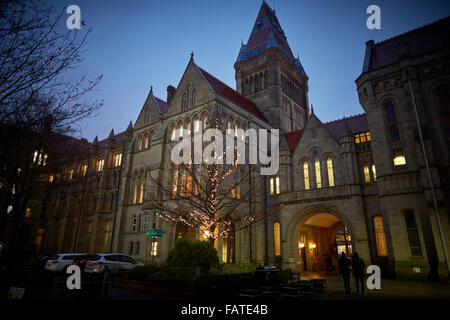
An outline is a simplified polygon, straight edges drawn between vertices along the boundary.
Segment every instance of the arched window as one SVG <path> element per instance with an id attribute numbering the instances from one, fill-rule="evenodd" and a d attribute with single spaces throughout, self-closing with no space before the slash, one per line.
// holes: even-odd
<path id="1" fill-rule="evenodd" d="M 384 104 L 384 106 L 385 116 L 389 138 L 391 143 L 400 141 L 400 136 L 397 121 L 396 113 L 394 104 L 390 101 L 389 101 Z"/>
<path id="2" fill-rule="evenodd" d="M 316 186 L 317 188 L 321 188 L 322 186 L 321 176 L 321 172 L 320 159 L 318 153 L 315 153 L 314 158 L 314 165 L 316 182 Z"/>
<path id="3" fill-rule="evenodd" d="M 140 151 L 142 148 L 142 136 L 139 136 L 137 142 L 137 146 L 136 144 L 137 151 Z"/>
<path id="4" fill-rule="evenodd" d="M 175 125 L 172 125 L 171 134 L 171 139 L 173 142 L 176 138 L 176 129 Z"/>
<path id="5" fill-rule="evenodd" d="M 187 108 L 187 98 L 186 93 L 183 93 L 182 102 L 182 110 L 186 110 Z"/>
<path id="6" fill-rule="evenodd" d="M 203 130 L 207 129 L 206 128 L 208 119 L 206 118 L 208 118 L 206 114 L 204 116 L 203 114 L 202 123 Z"/>
<path id="7" fill-rule="evenodd" d="M 333 164 L 333 160 L 330 158 L 332 157 L 327 157 L 326 163 L 327 163 L 328 181 L 329 187 L 334 187 L 334 179 Z"/>
<path id="8" fill-rule="evenodd" d="M 178 183 L 178 169 L 176 169 L 174 174 L 172 188 L 172 192 L 173 196 L 176 196 L 177 195 Z"/>
<path id="9" fill-rule="evenodd" d="M 149 146 L 149 136 L 147 132 L 144 137 L 144 142 L 143 140 L 144 145 L 143 149 L 147 149 Z"/>
<path id="10" fill-rule="evenodd" d="M 280 226 L 280 222 L 274 222 L 274 250 L 275 256 L 281 256 L 281 241 Z"/>
<path id="11" fill-rule="evenodd" d="M 200 132 L 201 124 L 200 120 L 199 120 L 198 116 L 195 116 L 194 119 L 194 134 L 198 132 Z"/>
<path id="12" fill-rule="evenodd" d="M 183 136 L 183 125 L 182 121 L 179 121 L 178 124 L 177 128 L 177 132 L 176 136 L 179 138 Z"/>
<path id="13" fill-rule="evenodd" d="M 310 188 L 309 173 L 308 162 L 306 161 L 305 160 L 303 164 L 303 168 L 304 182 L 305 190 L 309 190 Z"/>
<path id="14" fill-rule="evenodd" d="M 190 135 L 191 133 L 191 121 L 189 120 L 187 120 L 185 124 L 185 129 L 187 134 Z"/>
<path id="15" fill-rule="evenodd" d="M 192 106 L 192 88 L 190 84 L 189 84 L 187 92 L 188 106 L 188 108 L 189 110 Z"/>
<path id="16" fill-rule="evenodd" d="M 194 88 L 192 91 L 192 103 L 191 107 L 194 108 L 196 105 L 196 91 Z"/>

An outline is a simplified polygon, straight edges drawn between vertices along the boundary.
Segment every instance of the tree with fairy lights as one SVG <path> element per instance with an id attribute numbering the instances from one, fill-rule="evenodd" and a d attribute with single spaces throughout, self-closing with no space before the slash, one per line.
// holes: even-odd
<path id="1" fill-rule="evenodd" d="M 213 161 L 203 161 L 199 164 L 195 164 L 192 157 L 189 162 L 176 165 L 170 164 L 159 178 L 151 177 L 150 194 L 153 194 L 153 200 L 148 201 L 146 207 L 152 211 L 160 218 L 174 224 L 180 223 L 189 227 L 196 231 L 205 239 L 213 243 L 218 237 L 227 238 L 235 231 L 245 228 L 258 219 L 250 211 L 250 164 L 238 164 L 240 155 L 236 147 L 238 138 L 244 140 L 245 136 L 241 136 L 239 132 L 226 130 L 222 119 L 217 111 L 212 122 L 212 127 L 217 133 L 233 134 L 234 143 L 230 146 L 226 143 L 222 151 L 214 148 L 211 154 Z M 230 164 L 225 160 L 227 152 L 233 152 L 234 161 Z M 215 140 L 219 136 L 223 138 L 224 134 L 217 134 Z M 182 135 L 177 129 L 177 135 Z"/>

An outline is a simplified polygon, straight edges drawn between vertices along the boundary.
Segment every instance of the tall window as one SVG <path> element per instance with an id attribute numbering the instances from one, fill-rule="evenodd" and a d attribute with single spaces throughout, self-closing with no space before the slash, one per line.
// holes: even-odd
<path id="1" fill-rule="evenodd" d="M 186 110 L 187 108 L 187 98 L 186 93 L 183 93 L 182 100 L 182 110 Z"/>
<path id="2" fill-rule="evenodd" d="M 107 249 L 111 239 L 111 233 L 112 227 L 111 229 L 112 223 L 112 221 L 110 220 L 108 220 L 105 225 L 105 239 L 104 246 L 106 251 Z"/>
<path id="3" fill-rule="evenodd" d="M 178 181 L 178 170 L 176 170 L 174 174 L 172 190 L 173 196 L 176 196 L 177 195 Z"/>
<path id="4" fill-rule="evenodd" d="M 327 157 L 327 162 L 326 160 L 327 165 L 328 179 L 329 187 L 333 187 L 335 185 L 334 182 L 333 162 L 331 158 L 332 157 Z"/>
<path id="5" fill-rule="evenodd" d="M 133 202 L 135 204 L 137 203 L 138 195 L 138 186 L 137 182 L 134 186 L 134 189 Z"/>
<path id="6" fill-rule="evenodd" d="M 137 216 L 135 215 L 133 215 L 132 219 L 131 228 L 131 232 L 136 232 L 137 224 Z"/>
<path id="7" fill-rule="evenodd" d="M 309 170 L 307 161 L 306 160 L 303 164 L 303 170 L 304 180 L 305 190 L 309 190 L 310 189 L 309 174 Z"/>
<path id="8" fill-rule="evenodd" d="M 129 255 L 133 255 L 134 247 L 134 242 L 131 241 L 130 244 L 129 251 Z"/>
<path id="9" fill-rule="evenodd" d="M 149 146 L 149 136 L 147 133 L 144 137 L 144 149 L 147 149 Z"/>
<path id="10" fill-rule="evenodd" d="M 393 103 L 389 101 L 384 104 L 384 107 L 385 115 L 389 137 L 391 143 L 400 141 L 400 136 L 398 127 L 396 114 L 395 107 Z"/>
<path id="11" fill-rule="evenodd" d="M 141 183 L 140 186 L 139 202 L 139 203 L 143 203 L 144 195 L 144 183 Z"/>
<path id="12" fill-rule="evenodd" d="M 176 139 L 176 127 L 177 126 L 173 125 L 171 133 L 171 141 L 175 141 Z"/>
<path id="13" fill-rule="evenodd" d="M 194 108 L 196 105 L 196 89 L 193 89 L 192 92 L 192 106 L 190 107 Z"/>
<path id="14" fill-rule="evenodd" d="M 81 170 L 81 174 L 82 176 L 86 176 L 87 172 L 87 168 L 88 168 L 87 164 L 83 164 L 85 165 L 82 165 Z"/>
<path id="15" fill-rule="evenodd" d="M 274 222 L 274 244 L 275 256 L 281 256 L 281 246 L 280 229 L 280 223 L 278 222 Z"/>
<path id="16" fill-rule="evenodd" d="M 152 241 L 151 251 L 151 255 L 153 256 L 157 256 L 158 250 L 158 243 L 159 242 L 155 241 L 153 243 Z"/>
<path id="17" fill-rule="evenodd" d="M 270 180 L 270 193 L 271 195 L 276 194 L 280 194 L 280 184 L 279 177 L 271 177 Z"/>
<path id="18" fill-rule="evenodd" d="M 410 210 L 408 210 L 404 212 L 405 220 L 407 231 L 408 239 L 411 252 L 411 256 L 422 256 L 422 252 L 420 242 L 417 226 L 414 214 L 414 212 Z"/>
<path id="19" fill-rule="evenodd" d="M 140 242 L 138 241 L 136 242 L 135 251 L 135 255 L 139 255 L 140 251 Z"/>
<path id="20" fill-rule="evenodd" d="M 369 167 L 368 165 L 365 165 L 363 169 L 364 171 L 364 179 L 366 183 L 370 182 L 371 181 Z"/>
<path id="21" fill-rule="evenodd" d="M 41 248 L 42 241 L 44 230 L 43 228 L 38 228 L 37 231 L 35 240 L 36 250 L 38 252 L 40 252 Z"/>
<path id="22" fill-rule="evenodd" d="M 25 213 L 25 217 L 28 218 L 31 216 L 31 208 L 27 208 Z"/>
<path id="23" fill-rule="evenodd" d="M 97 162 L 97 172 L 99 172 L 103 170 L 104 166 L 104 159 L 99 159 Z"/>
<path id="24" fill-rule="evenodd" d="M 386 240 L 384 229 L 383 220 L 381 216 L 374 216 L 373 219 L 375 235 L 375 237 L 377 248 L 377 252 L 378 256 L 386 256 L 388 255 L 387 251 Z"/>
<path id="25" fill-rule="evenodd" d="M 122 153 L 116 153 L 114 156 L 114 166 L 117 167 L 121 165 L 122 157 Z"/>
<path id="26" fill-rule="evenodd" d="M 373 180 L 376 181 L 377 179 L 376 172 L 376 168 L 374 164 L 372 164 L 372 170 Z"/>
<path id="27" fill-rule="evenodd" d="M 317 152 L 314 156 L 315 178 L 316 176 L 316 186 L 317 188 L 321 188 L 322 187 L 321 174 L 320 159 L 318 154 Z"/>
<path id="28" fill-rule="evenodd" d="M 227 255 L 227 240 L 228 239 L 224 238 L 222 240 L 222 262 L 226 263 L 228 262 Z"/>

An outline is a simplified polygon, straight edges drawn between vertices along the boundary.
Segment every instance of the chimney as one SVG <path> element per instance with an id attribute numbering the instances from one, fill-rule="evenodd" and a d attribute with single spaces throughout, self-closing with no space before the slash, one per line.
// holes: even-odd
<path id="1" fill-rule="evenodd" d="M 167 86 L 167 103 L 169 104 L 173 97 L 174 97 L 176 89 L 171 85 Z"/>

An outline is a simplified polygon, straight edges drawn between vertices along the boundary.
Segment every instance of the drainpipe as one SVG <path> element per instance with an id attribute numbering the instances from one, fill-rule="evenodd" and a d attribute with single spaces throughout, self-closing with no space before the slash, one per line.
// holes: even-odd
<path id="1" fill-rule="evenodd" d="M 249 217 L 252 213 L 252 205 L 251 200 L 252 202 L 251 193 L 252 188 L 251 181 L 251 165 L 249 164 L 249 208 Z M 252 223 L 250 219 L 249 226 L 249 252 L 250 260 L 251 264 L 253 262 L 252 257 Z M 249 131 L 251 123 L 248 119 L 248 125 L 247 127 Z"/>
<path id="2" fill-rule="evenodd" d="M 448 277 L 450 280 L 450 276 L 449 261 L 448 254 L 445 242 L 439 213 L 439 209 L 436 196 L 435 191 L 434 185 L 432 180 L 430 168 L 423 138 L 422 131 L 414 94 L 412 84 L 410 79 L 408 79 L 408 82 L 412 100 L 412 102 L 416 119 L 417 126 L 422 150 L 424 157 L 427 173 L 428 178 L 430 185 L 433 202 L 434 207 L 438 225 L 440 237 L 442 244 L 446 262 Z"/>

